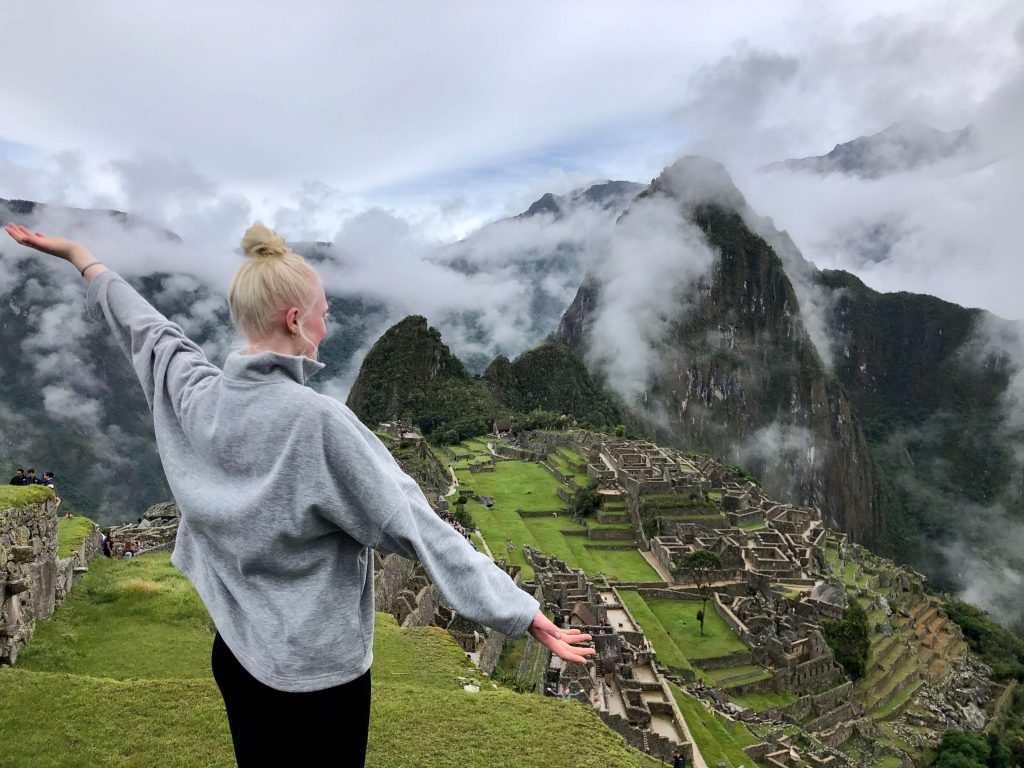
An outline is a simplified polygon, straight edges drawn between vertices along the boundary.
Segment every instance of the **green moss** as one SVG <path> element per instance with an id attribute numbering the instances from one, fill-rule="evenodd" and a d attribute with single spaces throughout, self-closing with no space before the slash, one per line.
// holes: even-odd
<path id="1" fill-rule="evenodd" d="M 69 557 L 77 551 L 82 542 L 93 530 L 95 523 L 88 518 L 79 516 L 69 519 L 62 515 L 58 520 L 58 557 Z"/>
<path id="2" fill-rule="evenodd" d="M 18 509 L 26 507 L 32 504 L 38 504 L 52 497 L 53 493 L 49 488 L 39 485 L 20 486 L 0 485 L 0 509 Z"/>

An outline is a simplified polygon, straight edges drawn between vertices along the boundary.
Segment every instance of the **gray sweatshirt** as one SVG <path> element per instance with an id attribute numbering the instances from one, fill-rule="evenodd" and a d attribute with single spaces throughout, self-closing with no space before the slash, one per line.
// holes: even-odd
<path id="1" fill-rule="evenodd" d="M 416 482 L 402 471 L 384 445 L 343 403 L 313 391 L 304 383 L 324 365 L 306 357 L 267 352 L 252 356 L 231 352 L 222 372 L 178 326 L 166 319 L 115 272 L 98 275 L 88 288 L 87 306 L 93 319 L 104 318 L 135 369 L 153 414 L 157 444 L 166 477 L 182 514 L 172 561 L 195 586 L 229 648 L 250 673 L 268 686 L 285 691 L 313 691 L 345 683 L 362 675 L 371 666 L 374 616 L 372 548 L 419 559 L 443 596 L 459 614 L 512 636 L 524 634 L 538 608 L 538 602 L 434 513 Z"/>

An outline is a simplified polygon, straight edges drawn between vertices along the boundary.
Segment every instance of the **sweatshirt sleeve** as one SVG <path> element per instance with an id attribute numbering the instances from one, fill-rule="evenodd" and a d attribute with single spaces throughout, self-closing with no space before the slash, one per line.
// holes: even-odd
<path id="1" fill-rule="evenodd" d="M 97 276 L 89 285 L 86 304 L 89 315 L 95 320 L 106 319 L 116 341 L 131 363 L 137 375 L 151 410 L 157 399 L 168 399 L 180 421 L 191 388 L 206 377 L 220 374 L 220 370 L 207 360 L 201 348 L 186 336 L 182 328 L 164 317 L 126 281 L 112 270 Z"/>
<path id="2" fill-rule="evenodd" d="M 350 412 L 343 413 L 332 440 L 338 453 L 344 455 L 347 467 L 332 466 L 332 472 L 347 489 L 343 491 L 348 520 L 336 520 L 350 535 L 368 546 L 419 560 L 446 601 L 461 615 L 513 637 L 525 634 L 539 607 L 537 600 L 517 586 L 508 575 L 485 555 L 479 552 L 435 513 L 416 482 L 404 472 L 378 438 Z M 362 467 L 373 476 L 353 479 L 353 467 Z M 348 443 L 342 449 L 338 441 Z"/>

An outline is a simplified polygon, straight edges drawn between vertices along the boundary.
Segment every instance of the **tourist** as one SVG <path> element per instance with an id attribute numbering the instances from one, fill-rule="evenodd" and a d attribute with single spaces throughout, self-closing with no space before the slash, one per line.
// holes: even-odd
<path id="1" fill-rule="evenodd" d="M 685 758 L 678 749 L 673 749 L 672 756 L 673 760 L 672 765 L 673 768 L 685 768 Z"/>
<path id="2" fill-rule="evenodd" d="M 131 362 L 153 414 L 156 441 L 167 481 L 182 513 L 171 561 L 194 583 L 217 628 L 210 663 L 224 701 L 237 760 L 241 766 L 320 761 L 326 748 L 343 750 L 336 760 L 347 766 L 363 766 L 368 731 L 373 633 L 373 550 L 391 551 L 420 561 L 445 600 L 464 617 L 515 638 L 527 632 L 563 660 L 585 663 L 594 649 L 573 647 L 592 638 L 574 629 L 559 630 L 544 615 L 536 600 L 435 514 L 415 481 L 403 472 L 385 446 L 344 404 L 304 385 L 324 365 L 317 361 L 318 345 L 326 334 L 327 299 L 315 269 L 261 223 L 249 228 L 241 242 L 245 260 L 236 273 L 228 295 L 230 315 L 243 341 L 219 369 L 207 360 L 201 348 L 81 245 L 11 224 L 6 229 L 17 242 L 69 261 L 89 283 L 86 304 L 92 318 L 104 321 Z"/>
<path id="3" fill-rule="evenodd" d="M 55 512 L 62 503 L 62 499 L 56 494 L 54 478 L 54 475 L 52 471 L 47 471 L 43 473 L 42 485 L 49 488 L 53 492 L 56 503 L 54 507 Z M 66 518 L 70 519 L 74 517 L 69 507 L 66 513 Z"/>
<path id="4" fill-rule="evenodd" d="M 27 471 L 27 475 L 25 479 L 25 485 L 32 485 L 41 484 L 41 478 L 36 476 L 36 472 L 34 468 L 29 468 Z"/>
<path id="5" fill-rule="evenodd" d="M 113 534 L 107 529 L 105 538 L 101 542 L 101 551 L 103 555 L 109 558 L 113 558 L 113 549 L 114 543 Z"/>
<path id="6" fill-rule="evenodd" d="M 20 486 L 25 484 L 25 476 L 23 468 L 18 467 L 15 474 L 11 479 L 9 483 L 11 485 Z"/>

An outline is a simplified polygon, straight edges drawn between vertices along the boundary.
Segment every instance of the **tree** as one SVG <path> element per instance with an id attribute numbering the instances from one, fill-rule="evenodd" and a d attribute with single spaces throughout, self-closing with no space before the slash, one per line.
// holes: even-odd
<path id="1" fill-rule="evenodd" d="M 870 644 L 868 616 L 865 610 L 854 598 L 844 611 L 843 619 L 839 621 L 821 621 L 822 632 L 837 661 L 854 680 L 863 676 L 867 665 Z"/>
<path id="2" fill-rule="evenodd" d="M 706 604 L 711 596 L 711 584 L 716 572 L 721 569 L 721 561 L 719 556 L 715 553 L 705 549 L 698 549 L 688 554 L 684 561 L 683 568 L 689 577 L 697 587 L 698 592 L 702 599 L 702 608 L 698 615 L 700 626 L 701 636 L 704 636 L 704 620 L 706 613 Z"/>
<path id="3" fill-rule="evenodd" d="M 600 506 L 600 495 L 598 491 L 598 484 L 591 482 L 584 488 L 578 491 L 572 504 L 572 510 L 574 518 L 584 518 L 589 516 L 595 512 Z"/>

